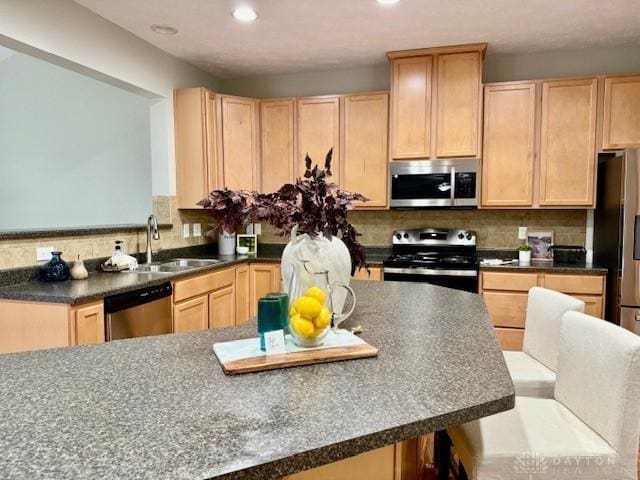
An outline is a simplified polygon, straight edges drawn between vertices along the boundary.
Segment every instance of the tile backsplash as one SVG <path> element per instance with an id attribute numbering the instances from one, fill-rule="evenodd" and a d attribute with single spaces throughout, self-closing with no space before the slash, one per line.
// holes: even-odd
<path id="1" fill-rule="evenodd" d="M 349 218 L 362 235 L 361 240 L 363 244 L 372 246 L 387 245 L 391 243 L 392 232 L 396 229 L 429 227 L 446 228 L 459 228 L 477 231 L 478 248 L 513 249 L 520 243 L 518 239 L 518 226 L 527 226 L 530 231 L 553 231 L 555 244 L 585 245 L 586 233 L 586 210 L 493 210 L 475 209 L 473 210 L 399 210 L 377 211 L 354 211 L 349 213 Z M 282 243 L 283 239 L 275 235 L 272 229 L 263 228 L 262 243 Z"/>
<path id="2" fill-rule="evenodd" d="M 138 232 L 117 232 L 91 235 L 32 238 L 4 239 L 0 240 L 0 269 L 30 266 L 36 265 L 36 247 L 41 246 L 52 246 L 63 252 L 63 258 L 68 261 L 74 260 L 78 254 L 84 259 L 106 257 L 112 255 L 114 240 L 123 240 L 125 252 L 130 253 L 142 252 L 146 250 L 146 231 Z M 153 201 L 153 211 L 160 224 L 173 224 L 172 229 L 160 229 L 160 241 L 153 241 L 153 250 L 176 248 L 209 243 L 211 240 L 204 236 L 198 237 L 183 238 L 183 224 L 201 223 L 203 233 L 209 229 L 210 219 L 203 211 L 178 211 L 176 207 L 176 198 L 172 196 L 154 196 Z M 142 218 L 140 224 L 146 223 L 146 218 Z"/>

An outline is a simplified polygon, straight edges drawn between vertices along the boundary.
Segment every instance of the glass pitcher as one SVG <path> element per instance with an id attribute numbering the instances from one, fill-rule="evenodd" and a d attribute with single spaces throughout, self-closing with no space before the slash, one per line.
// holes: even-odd
<path id="1" fill-rule="evenodd" d="M 290 300 L 289 323 L 289 329 L 296 345 L 303 347 L 316 347 L 322 344 L 329 330 L 332 326 L 336 328 L 353 313 L 356 305 L 356 299 L 355 294 L 351 287 L 341 282 L 329 283 L 328 270 L 318 271 L 312 271 L 308 261 L 300 260 L 293 267 L 290 283 L 287 288 Z M 334 313 L 332 296 L 340 288 L 345 289 L 353 298 L 352 305 L 348 312 L 340 314 Z"/>

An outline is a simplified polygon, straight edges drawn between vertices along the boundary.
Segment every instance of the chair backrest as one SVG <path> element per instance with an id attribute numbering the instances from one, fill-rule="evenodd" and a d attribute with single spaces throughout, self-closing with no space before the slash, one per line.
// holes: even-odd
<path id="1" fill-rule="evenodd" d="M 561 326 L 558 368 L 554 396 L 593 430 L 606 440 L 618 453 L 631 471 L 635 469 L 640 431 L 640 336 L 613 324 L 584 314 L 571 312 L 564 315 Z"/>
<path id="2" fill-rule="evenodd" d="M 525 329 L 523 343 L 523 351 L 537 360 L 555 372 L 557 368 L 558 354 L 558 341 L 562 316 L 569 311 L 584 312 L 585 306 L 584 302 L 573 297 L 554 291 L 538 287 L 534 287 L 529 290 L 527 306 Z"/>

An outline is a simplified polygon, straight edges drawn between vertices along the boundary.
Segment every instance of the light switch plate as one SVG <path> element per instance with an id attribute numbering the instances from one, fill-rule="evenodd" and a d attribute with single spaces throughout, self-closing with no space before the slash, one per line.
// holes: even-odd
<path id="1" fill-rule="evenodd" d="M 259 223 L 255 223 L 254 226 L 253 230 L 253 234 L 257 235 L 261 235 L 261 224 Z"/>
<path id="2" fill-rule="evenodd" d="M 186 223 L 188 224 L 183 224 L 183 238 L 189 238 L 190 236 L 190 224 Z"/>
<path id="3" fill-rule="evenodd" d="M 201 225 L 200 223 L 194 223 L 193 226 L 193 237 L 200 237 L 202 236 Z"/>
<path id="4" fill-rule="evenodd" d="M 254 225 L 253 223 L 249 223 L 246 227 L 246 234 L 251 235 L 254 233 Z"/>
<path id="5" fill-rule="evenodd" d="M 48 261 L 51 259 L 54 248 L 53 246 L 48 246 L 44 247 L 37 247 L 36 252 L 36 261 Z"/>

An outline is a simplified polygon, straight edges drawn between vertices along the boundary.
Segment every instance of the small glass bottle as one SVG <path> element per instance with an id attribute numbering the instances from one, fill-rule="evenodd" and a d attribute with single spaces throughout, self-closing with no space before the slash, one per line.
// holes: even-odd
<path id="1" fill-rule="evenodd" d="M 266 297 L 258 300 L 257 328 L 260 338 L 260 347 L 262 351 L 266 351 L 264 333 L 282 329 L 281 321 L 282 311 L 280 299 L 272 297 Z"/>

